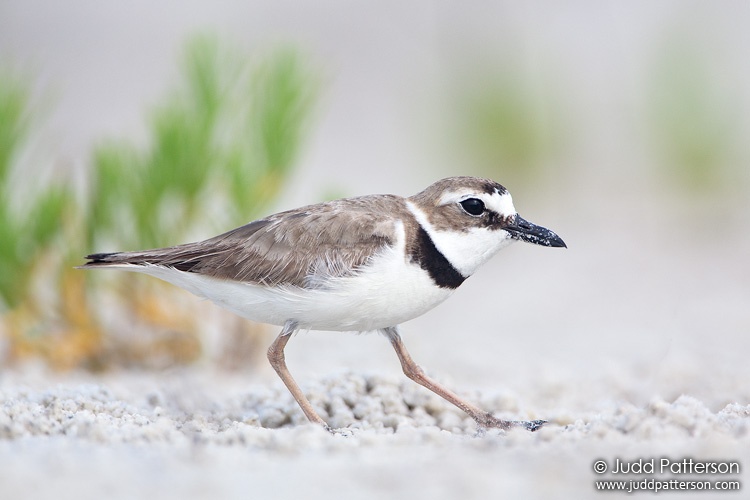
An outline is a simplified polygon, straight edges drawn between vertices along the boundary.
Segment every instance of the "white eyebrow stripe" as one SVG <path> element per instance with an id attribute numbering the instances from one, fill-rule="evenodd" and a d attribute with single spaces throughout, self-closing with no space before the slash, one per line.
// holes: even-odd
<path id="1" fill-rule="evenodd" d="M 502 194 L 493 194 L 490 198 L 491 202 L 486 205 L 501 216 L 509 216 L 517 214 L 510 192 L 506 192 Z"/>

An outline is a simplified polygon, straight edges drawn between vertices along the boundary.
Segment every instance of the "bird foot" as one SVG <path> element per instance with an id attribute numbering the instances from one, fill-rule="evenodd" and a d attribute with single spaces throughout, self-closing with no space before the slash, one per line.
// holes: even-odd
<path id="1" fill-rule="evenodd" d="M 521 421 L 501 420 L 489 414 L 487 414 L 476 420 L 480 429 L 484 430 L 488 428 L 497 428 L 505 430 L 508 430 L 512 428 L 519 427 L 523 428 L 531 432 L 535 432 L 549 421 L 543 420 Z"/>
<path id="2" fill-rule="evenodd" d="M 537 419 L 538 420 L 526 421 L 511 421 L 511 424 L 516 427 L 522 427 L 531 432 L 535 432 L 543 426 L 549 422 L 547 420 Z"/>
<path id="3" fill-rule="evenodd" d="M 333 428 L 325 424 L 324 429 L 334 436 L 338 436 L 346 438 L 353 436 L 353 432 L 349 429 L 345 428 Z"/>

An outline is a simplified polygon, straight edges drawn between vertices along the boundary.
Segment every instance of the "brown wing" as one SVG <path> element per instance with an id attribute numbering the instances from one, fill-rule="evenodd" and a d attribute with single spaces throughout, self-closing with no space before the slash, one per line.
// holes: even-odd
<path id="1" fill-rule="evenodd" d="M 404 200 L 400 197 L 380 195 L 338 200 L 280 213 L 253 222 L 208 240 L 155 250 L 90 255 L 86 268 L 122 264 L 167 266 L 183 271 L 203 274 L 219 278 L 270 285 L 287 284 L 305 287 L 315 286 L 318 280 L 354 274 L 375 253 L 394 242 L 396 221 L 408 213 Z"/>

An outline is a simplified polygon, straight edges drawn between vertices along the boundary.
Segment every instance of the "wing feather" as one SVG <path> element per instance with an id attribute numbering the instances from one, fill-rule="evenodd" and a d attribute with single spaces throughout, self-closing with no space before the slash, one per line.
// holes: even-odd
<path id="1" fill-rule="evenodd" d="M 219 278 L 274 286 L 284 284 L 305 287 L 321 286 L 327 279 L 355 274 L 375 254 L 395 242 L 397 222 L 409 214 L 403 198 L 389 195 L 380 195 L 338 200 L 280 213 L 252 222 L 228 232 L 204 241 L 155 250 L 89 255 L 86 267 L 134 265 L 140 266 L 157 265 Z"/>

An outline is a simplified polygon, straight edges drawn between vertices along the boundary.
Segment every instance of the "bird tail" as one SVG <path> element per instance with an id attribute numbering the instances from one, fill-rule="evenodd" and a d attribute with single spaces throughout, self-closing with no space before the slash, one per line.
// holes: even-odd
<path id="1" fill-rule="evenodd" d="M 79 269 L 86 269 L 108 267 L 127 267 L 135 265 L 142 265 L 146 264 L 144 253 L 136 252 L 114 252 L 110 253 L 98 253 L 87 255 L 85 258 L 89 261 L 84 264 L 75 268 Z"/>

